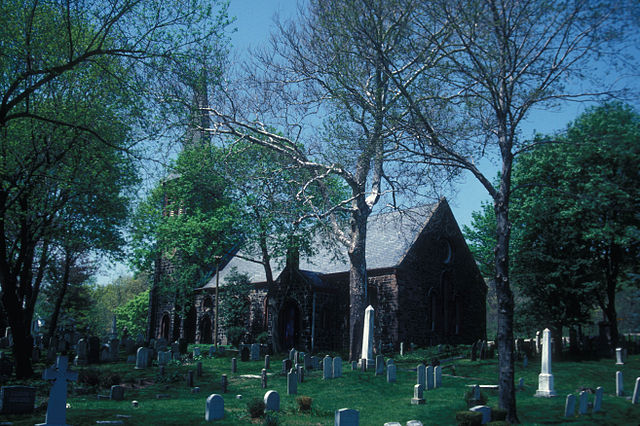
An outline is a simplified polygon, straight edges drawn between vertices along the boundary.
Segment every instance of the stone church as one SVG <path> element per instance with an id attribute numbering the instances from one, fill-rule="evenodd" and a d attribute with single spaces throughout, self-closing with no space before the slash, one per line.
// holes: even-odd
<path id="1" fill-rule="evenodd" d="M 367 302 L 374 307 L 375 344 L 387 349 L 398 349 L 400 342 L 412 342 L 419 346 L 447 343 L 467 343 L 486 338 L 485 304 L 487 288 L 446 200 L 442 199 L 436 203 L 405 210 L 372 215 L 368 221 L 366 256 L 368 272 Z M 150 303 L 150 337 L 163 337 L 172 341 L 182 337 L 191 342 L 209 343 L 213 341 L 216 278 L 219 278 L 220 292 L 224 291 L 225 278 L 234 270 L 248 275 L 253 287 L 250 295 L 251 307 L 247 320 L 247 342 L 264 332 L 268 334 L 270 343 L 276 351 L 295 347 L 305 351 L 340 350 L 348 347 L 349 295 L 349 264 L 346 256 L 335 256 L 340 250 L 332 250 L 319 241 L 313 244 L 316 253 L 309 257 L 292 256 L 272 262 L 273 284 L 268 286 L 263 265 L 250 261 L 240 248 L 207 284 L 195 291 L 193 308 L 184 319 L 177 315 L 170 301 L 161 301 L 152 291 Z M 219 331 L 219 341 L 226 342 L 222 327 Z"/>

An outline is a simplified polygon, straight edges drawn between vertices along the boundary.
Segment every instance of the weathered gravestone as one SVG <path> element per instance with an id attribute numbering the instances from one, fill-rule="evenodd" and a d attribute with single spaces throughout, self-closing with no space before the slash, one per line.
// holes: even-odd
<path id="1" fill-rule="evenodd" d="M 237 373 L 237 360 L 234 356 L 231 361 L 232 365 L 231 370 L 232 373 Z"/>
<path id="2" fill-rule="evenodd" d="M 357 410 L 345 408 L 336 411 L 334 419 L 334 426 L 359 426 L 359 413 Z"/>
<path id="3" fill-rule="evenodd" d="M 409 420 L 406 424 L 406 426 L 423 426 L 423 423 L 421 421 L 417 420 Z"/>
<path id="4" fill-rule="evenodd" d="M 434 386 L 437 388 L 442 386 L 442 367 L 439 365 L 434 367 Z"/>
<path id="5" fill-rule="evenodd" d="M 387 367 L 387 382 L 390 383 L 396 382 L 396 368 L 395 364 L 389 364 Z"/>
<path id="6" fill-rule="evenodd" d="M 28 386 L 4 386 L 0 388 L 0 414 L 23 414 L 32 413 L 34 409 L 36 393 L 36 388 Z"/>
<path id="7" fill-rule="evenodd" d="M 375 375 L 383 375 L 384 373 L 384 357 L 381 355 L 377 355 L 375 359 Z"/>
<path id="8" fill-rule="evenodd" d="M 425 371 L 426 379 L 426 390 L 432 390 L 434 387 L 434 371 L 433 366 L 429 365 L 430 366 L 427 366 Z"/>
<path id="9" fill-rule="evenodd" d="M 292 369 L 288 372 L 287 377 L 287 393 L 288 395 L 292 395 L 297 394 L 297 385 L 298 381 L 296 372 Z"/>
<path id="10" fill-rule="evenodd" d="M 575 404 L 576 400 L 575 395 L 571 394 L 570 394 L 566 397 L 564 417 L 573 417 L 575 414 Z"/>
<path id="11" fill-rule="evenodd" d="M 108 344 L 106 344 L 101 347 L 100 352 L 100 362 L 102 363 L 111 361 L 111 355 L 110 348 Z"/>
<path id="12" fill-rule="evenodd" d="M 323 360 L 323 380 L 325 380 L 333 378 L 333 362 L 332 358 L 328 355 L 327 354 Z"/>
<path id="13" fill-rule="evenodd" d="M 221 395 L 216 394 L 212 394 L 206 399 L 205 417 L 205 421 L 211 421 L 220 419 L 224 418 L 224 401 Z"/>
<path id="14" fill-rule="evenodd" d="M 270 355 L 266 354 L 264 360 L 264 368 L 268 370 L 269 368 L 270 370 Z M 306 366 L 305 367 L 306 369 Z"/>
<path id="15" fill-rule="evenodd" d="M 640 401 L 640 377 L 638 377 L 635 382 L 634 391 L 632 397 L 632 401 L 631 399 L 632 404 L 638 404 Z"/>
<path id="16" fill-rule="evenodd" d="M 188 370 L 187 373 L 186 377 L 186 381 L 187 387 L 191 388 L 192 387 L 194 386 L 194 371 L 192 370 Z"/>
<path id="17" fill-rule="evenodd" d="M 168 364 L 168 363 L 171 359 L 171 352 L 167 351 L 159 351 L 157 357 L 157 361 L 159 366 L 164 366 Z"/>
<path id="18" fill-rule="evenodd" d="M 579 400 L 578 413 L 582 415 L 587 413 L 588 401 L 588 393 L 585 391 L 581 391 L 579 395 Z"/>
<path id="19" fill-rule="evenodd" d="M 262 369 L 261 374 L 261 385 L 263 389 L 267 388 L 267 371 L 266 369 Z"/>
<path id="20" fill-rule="evenodd" d="M 118 339 L 111 339 L 109 343 L 109 353 L 110 361 L 115 362 L 117 362 L 119 357 L 119 347 L 120 343 Z"/>
<path id="21" fill-rule="evenodd" d="M 124 400 L 124 387 L 119 385 L 112 385 L 110 389 L 110 398 L 111 400 L 120 401 Z"/>
<path id="22" fill-rule="evenodd" d="M 424 365 L 420 363 L 417 367 L 417 384 L 421 384 L 424 390 L 424 388 L 426 384 L 426 370 Z"/>
<path id="23" fill-rule="evenodd" d="M 215 346 L 211 345 L 213 346 L 210 346 L 208 351 L 209 357 L 213 357 L 216 352 L 216 350 Z"/>
<path id="24" fill-rule="evenodd" d="M 332 378 L 335 378 L 342 377 L 342 360 L 340 357 L 336 357 L 333 359 Z"/>
<path id="25" fill-rule="evenodd" d="M 266 392 L 264 398 L 265 410 L 270 411 L 279 411 L 280 407 L 280 398 L 278 392 L 273 390 L 269 390 L 271 391 Z"/>
<path id="26" fill-rule="evenodd" d="M 227 393 L 228 387 L 228 381 L 227 376 L 228 375 L 224 374 L 222 375 L 221 376 L 221 385 L 222 393 Z"/>
<path id="27" fill-rule="evenodd" d="M 623 379 L 623 375 L 622 371 L 617 371 L 616 374 L 616 396 L 623 396 L 624 394 Z"/>
<path id="28" fill-rule="evenodd" d="M 282 362 L 282 370 L 281 374 L 286 375 L 288 372 L 292 367 L 292 361 L 289 359 L 284 359 Z"/>
<path id="29" fill-rule="evenodd" d="M 597 387 L 594 399 L 593 409 L 592 412 L 595 413 L 601 411 L 602 405 L 603 392 L 603 388 L 601 387 Z"/>
<path id="30" fill-rule="evenodd" d="M 201 352 L 200 347 L 194 347 L 192 353 L 194 358 L 197 357 L 201 356 Z"/>
<path id="31" fill-rule="evenodd" d="M 196 377 L 200 378 L 201 376 L 202 378 L 203 370 L 203 366 L 202 362 L 197 362 L 196 367 Z"/>
<path id="32" fill-rule="evenodd" d="M 297 375 L 298 381 L 298 383 L 300 383 L 304 382 L 304 370 L 302 365 L 296 362 L 295 367 L 294 366 Z"/>
<path id="33" fill-rule="evenodd" d="M 88 357 L 89 345 L 86 339 L 82 338 L 77 342 L 76 348 L 76 352 L 77 354 L 73 363 L 78 366 L 83 366 L 88 364 Z"/>
<path id="34" fill-rule="evenodd" d="M 551 362 L 551 354 L 552 354 L 550 329 L 545 329 L 543 332 L 542 355 L 541 364 L 541 372 L 539 375 L 539 384 L 535 396 L 538 397 L 551 397 L 556 395 L 554 388 L 554 377 L 552 373 Z"/>
<path id="35" fill-rule="evenodd" d="M 295 359 L 296 354 L 296 350 L 293 348 L 291 348 L 289 352 L 289 356 L 288 359 L 293 363 Z"/>
<path id="36" fill-rule="evenodd" d="M 258 361 L 260 358 L 260 344 L 258 343 L 254 343 L 251 345 L 250 354 L 250 360 L 253 361 Z"/>
<path id="37" fill-rule="evenodd" d="M 624 365 L 623 356 L 623 349 L 621 348 L 616 348 L 616 365 Z"/>
<path id="38" fill-rule="evenodd" d="M 250 359 L 250 351 L 249 349 L 246 345 L 242 347 L 240 351 L 241 359 L 242 362 L 248 362 Z"/>
<path id="39" fill-rule="evenodd" d="M 485 424 L 491 421 L 491 409 L 489 406 L 483 405 L 479 405 L 472 407 L 468 410 L 474 412 L 478 412 L 482 414 L 482 419 L 481 424 Z"/>
<path id="40" fill-rule="evenodd" d="M 313 369 L 312 356 L 305 356 L 303 359 L 303 365 L 305 370 L 308 371 L 312 370 Z"/>
<path id="41" fill-rule="evenodd" d="M 411 404 L 414 405 L 418 405 L 426 403 L 423 397 L 423 392 L 424 388 L 421 384 L 417 384 L 415 385 L 414 386 L 414 395 L 412 399 L 411 400 Z"/>
<path id="42" fill-rule="evenodd" d="M 135 369 L 143 369 L 147 368 L 149 355 L 149 351 L 145 347 L 141 347 L 137 349 L 136 358 L 136 362 Z"/>
<path id="43" fill-rule="evenodd" d="M 374 368 L 375 364 L 373 356 L 374 323 L 374 309 L 370 304 L 365 310 L 363 330 L 362 349 L 360 363 L 366 363 L 366 369 Z"/>
<path id="44" fill-rule="evenodd" d="M 67 381 L 75 381 L 78 377 L 78 373 L 67 370 L 68 364 L 68 360 L 66 356 L 59 356 L 56 365 L 50 367 L 43 372 L 43 380 L 55 380 L 50 392 L 47 408 L 45 423 L 37 425 L 40 426 L 66 425 L 66 411 L 67 389 Z"/>

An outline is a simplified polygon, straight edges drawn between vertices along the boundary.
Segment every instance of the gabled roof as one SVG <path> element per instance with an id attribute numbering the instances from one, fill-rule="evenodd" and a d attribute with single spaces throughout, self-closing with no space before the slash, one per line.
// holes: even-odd
<path id="1" fill-rule="evenodd" d="M 371 270 L 391 268 L 399 266 L 416 240 L 428 223 L 435 211 L 443 200 L 436 203 L 420 206 L 401 211 L 397 210 L 370 216 L 368 221 L 367 230 L 366 255 L 367 269 Z M 316 252 L 310 257 L 300 256 L 299 270 L 323 275 L 348 272 L 350 268 L 346 249 L 342 246 L 337 247 L 339 252 L 343 254 L 337 258 L 335 254 L 335 247 L 327 247 L 317 236 L 312 246 Z M 248 260 L 249 256 L 240 249 L 237 253 L 240 257 L 233 257 L 220 272 L 220 285 L 224 286 L 224 281 L 234 267 L 241 273 L 247 274 L 251 283 L 267 282 L 263 264 Z M 284 269 L 285 263 L 283 259 L 274 259 L 271 264 L 274 280 L 278 277 Z M 215 288 L 216 278 L 215 274 L 203 288 Z"/>

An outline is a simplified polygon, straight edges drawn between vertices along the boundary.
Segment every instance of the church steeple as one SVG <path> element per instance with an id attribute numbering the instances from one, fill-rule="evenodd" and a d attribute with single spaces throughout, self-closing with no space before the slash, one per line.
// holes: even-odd
<path id="1" fill-rule="evenodd" d="M 192 105 L 187 132 L 183 148 L 187 149 L 190 147 L 200 147 L 206 145 L 210 140 L 210 135 L 205 129 L 210 128 L 210 118 L 207 109 L 209 108 L 208 93 L 208 73 L 206 67 L 203 67 L 194 77 L 191 84 L 189 85 L 192 92 Z"/>

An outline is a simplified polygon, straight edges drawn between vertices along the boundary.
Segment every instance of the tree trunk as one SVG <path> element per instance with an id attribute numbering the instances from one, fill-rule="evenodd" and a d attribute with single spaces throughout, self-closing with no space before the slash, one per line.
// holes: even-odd
<path id="1" fill-rule="evenodd" d="M 353 214 L 351 221 L 352 246 L 348 251 L 350 262 L 350 275 L 349 290 L 350 294 L 349 325 L 349 357 L 350 361 L 357 361 L 360 357 L 362 346 L 362 339 L 363 327 L 366 299 L 367 277 L 365 252 L 366 240 L 366 230 L 368 213 L 359 212 Z"/>
<path id="2" fill-rule="evenodd" d="M 50 342 L 54 335 L 56 330 L 60 312 L 62 303 L 64 299 L 68 287 L 69 279 L 69 275 L 71 267 L 72 260 L 70 255 L 68 252 L 65 256 L 63 277 L 62 279 L 61 286 L 54 308 L 54 310 L 51 316 L 49 328 L 46 340 L 47 345 Z"/>
<path id="3" fill-rule="evenodd" d="M 26 326 L 25 313 L 20 304 L 16 296 L 15 292 L 7 292 L 5 286 L 2 296 L 4 308 L 5 307 L 14 342 L 13 352 L 16 370 L 16 379 L 22 379 L 31 378 L 33 374 L 31 359 L 32 343 L 32 339 L 30 335 L 30 328 Z"/>
<path id="4" fill-rule="evenodd" d="M 497 242 L 495 250 L 495 268 L 496 276 L 495 280 L 498 305 L 497 345 L 499 356 L 499 407 L 507 412 L 507 420 L 511 423 L 519 423 L 516 411 L 516 404 L 514 380 L 513 331 L 513 324 L 514 302 L 509 280 L 509 247 L 510 227 L 508 215 L 508 197 L 504 188 L 509 188 L 509 184 L 503 184 L 495 202 L 495 208 L 497 227 Z M 511 177 L 503 175 L 503 179 Z"/>
<path id="5" fill-rule="evenodd" d="M 560 324 L 554 324 L 551 329 L 552 335 L 554 341 L 553 350 L 552 354 L 556 361 L 562 360 L 563 356 L 563 347 L 562 334 L 563 326 Z"/>

